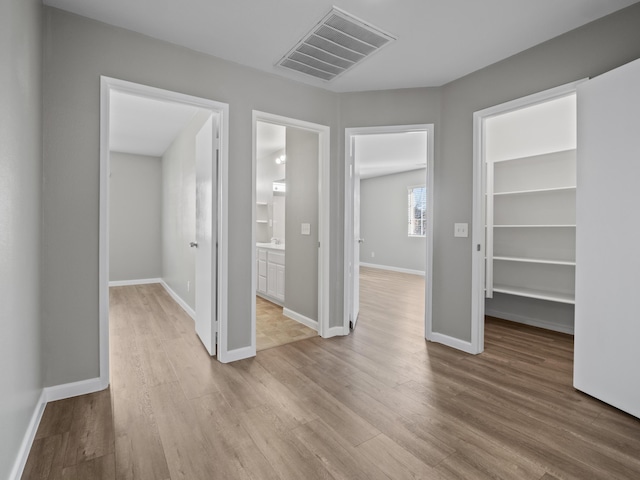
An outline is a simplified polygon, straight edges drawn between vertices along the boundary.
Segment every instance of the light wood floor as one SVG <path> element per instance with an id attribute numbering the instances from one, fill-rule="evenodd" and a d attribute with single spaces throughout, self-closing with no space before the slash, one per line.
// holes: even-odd
<path id="1" fill-rule="evenodd" d="M 111 290 L 112 385 L 107 391 L 48 404 L 22 478 L 55 479 L 446 479 L 640 479 L 640 421 L 576 391 L 571 386 L 572 338 L 559 334 L 489 319 L 486 328 L 486 352 L 474 357 L 437 344 L 426 343 L 422 337 L 421 299 L 422 279 L 414 276 L 362 269 L 361 317 L 352 336 L 324 340 L 317 337 L 259 352 L 256 358 L 225 365 L 209 358 L 193 332 L 193 324 L 158 286 L 119 287 Z"/>
<path id="2" fill-rule="evenodd" d="M 316 331 L 294 320 L 283 315 L 283 308 L 258 296 L 256 298 L 256 350 L 259 351 L 274 347 L 313 337 L 319 335 Z"/>

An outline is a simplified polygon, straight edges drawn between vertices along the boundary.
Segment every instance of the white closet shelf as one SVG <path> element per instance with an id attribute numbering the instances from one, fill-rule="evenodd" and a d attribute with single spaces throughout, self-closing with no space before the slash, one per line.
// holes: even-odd
<path id="1" fill-rule="evenodd" d="M 504 224 L 499 225 L 493 225 L 494 228 L 574 228 L 577 226 L 574 224 L 557 224 L 553 225 L 549 224 L 539 225 L 526 225 Z"/>
<path id="2" fill-rule="evenodd" d="M 543 153 L 534 155 L 518 157 L 494 160 L 493 163 L 509 162 L 514 161 L 523 160 L 527 160 L 539 158 L 547 156 L 556 155 L 569 154 L 570 152 L 574 152 L 576 151 L 575 147 L 570 149 L 562 150 Z"/>
<path id="3" fill-rule="evenodd" d="M 522 195 L 543 193 L 562 192 L 575 191 L 577 186 L 567 186 L 565 187 L 558 187 L 538 189 L 524 190 L 520 190 L 504 192 L 494 192 L 494 196 Z"/>
<path id="4" fill-rule="evenodd" d="M 530 263 L 556 265 L 575 266 L 577 262 L 573 261 L 550 260 L 548 259 L 537 259 L 522 257 L 515 257 L 497 256 L 492 257 L 494 260 L 515 262 Z"/>
<path id="5" fill-rule="evenodd" d="M 575 295 L 571 294 L 561 293 L 525 288 L 501 285 L 494 285 L 493 291 L 499 293 L 514 295 L 524 297 L 569 304 L 575 304 Z"/>
<path id="6" fill-rule="evenodd" d="M 256 220 L 256 223 L 262 223 L 260 224 L 264 223 L 265 224 L 269 222 L 266 220 Z"/>

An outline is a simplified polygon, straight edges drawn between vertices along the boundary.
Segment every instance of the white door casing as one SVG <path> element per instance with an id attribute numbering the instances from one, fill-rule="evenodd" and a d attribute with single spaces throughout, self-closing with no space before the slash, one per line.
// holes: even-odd
<path id="1" fill-rule="evenodd" d="M 254 110 L 252 115 L 253 133 L 252 164 L 252 270 L 251 274 L 253 299 L 255 296 L 257 284 L 256 237 L 256 169 L 257 161 L 256 156 L 257 122 L 263 122 L 312 131 L 318 133 L 318 145 L 319 149 L 318 158 L 319 179 L 318 192 L 319 197 L 318 236 L 318 334 L 324 338 L 345 334 L 342 326 L 336 327 L 330 327 L 330 223 L 329 219 L 330 215 L 330 127 L 319 124 Z M 251 317 L 252 321 L 251 330 L 252 334 L 251 347 L 255 356 L 256 338 L 256 315 L 255 302 L 252 302 Z M 284 282 L 280 283 L 284 289 Z"/>
<path id="2" fill-rule="evenodd" d="M 542 103 L 558 98 L 566 96 L 576 91 L 577 85 L 585 81 L 581 80 L 563 85 L 478 111 L 473 114 L 473 200 L 472 259 L 471 342 L 463 342 L 456 339 L 453 343 L 444 343 L 472 354 L 480 354 L 484 349 L 485 288 L 487 281 L 485 258 L 492 255 L 493 242 L 487 242 L 485 228 L 487 222 L 488 208 L 485 201 L 487 190 L 487 173 L 485 153 L 485 123 L 488 118 Z"/>
<path id="3" fill-rule="evenodd" d="M 343 318 L 345 334 L 349 332 L 349 324 L 353 323 L 359 311 L 359 257 L 360 239 L 359 220 L 357 233 L 355 227 L 355 210 L 357 205 L 359 217 L 360 209 L 359 189 L 354 186 L 357 177 L 359 187 L 360 176 L 356 172 L 354 142 L 356 136 L 361 135 L 402 133 L 422 131 L 427 133 L 426 185 L 427 193 L 426 252 L 425 279 L 425 338 L 432 340 L 432 291 L 433 225 L 433 165 L 434 143 L 434 124 L 418 124 L 416 125 L 407 125 L 345 128 L 345 148 L 344 152 L 345 164 L 344 239 L 344 289 Z"/>
<path id="4" fill-rule="evenodd" d="M 196 333 L 211 356 L 216 355 L 217 311 L 217 207 L 217 117 L 212 114 L 207 120 L 196 136 L 195 148 L 196 154 L 196 239 L 191 245 L 196 248 L 195 277 L 195 309 L 196 313 L 195 324 Z"/>
<path id="5" fill-rule="evenodd" d="M 210 110 L 217 116 L 219 133 L 219 170 L 217 194 L 217 230 L 218 234 L 217 297 L 218 338 L 217 359 L 223 363 L 245 357 L 235 356 L 229 353 L 227 346 L 227 332 L 228 238 L 228 165 L 229 109 L 228 104 L 113 78 L 101 76 L 100 101 L 100 193 L 99 226 L 99 344 L 100 370 L 100 389 L 106 388 L 109 383 L 109 216 L 108 208 L 109 174 L 109 142 L 110 96 L 114 90 L 153 99 L 187 104 Z M 79 391 L 78 394 L 89 393 L 95 389 Z"/>

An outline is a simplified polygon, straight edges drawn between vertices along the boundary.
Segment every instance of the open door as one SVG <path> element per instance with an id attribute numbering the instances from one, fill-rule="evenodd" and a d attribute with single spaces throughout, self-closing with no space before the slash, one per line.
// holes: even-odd
<path id="1" fill-rule="evenodd" d="M 348 170 L 346 190 L 348 197 L 345 201 L 346 205 L 346 239 L 347 245 L 345 253 L 347 274 L 347 286 L 348 294 L 346 298 L 348 320 L 350 329 L 355 329 L 359 313 L 360 247 L 362 240 L 360 236 L 360 175 L 355 153 L 357 136 L 349 136 L 348 159 Z"/>
<path id="2" fill-rule="evenodd" d="M 581 84 L 578 88 L 578 178 L 577 186 L 576 293 L 574 375 L 574 387 L 635 416 L 640 418 L 640 385 L 638 379 L 640 324 L 637 317 L 640 310 L 640 296 L 638 292 L 640 265 L 640 226 L 636 220 L 640 196 L 638 181 L 640 177 L 640 141 L 638 135 L 640 128 L 640 59 Z"/>
<path id="3" fill-rule="evenodd" d="M 196 278 L 195 293 L 196 315 L 195 328 L 198 336 L 211 356 L 216 355 L 217 317 L 217 179 L 218 174 L 217 139 L 217 120 L 215 115 L 211 115 L 196 136 L 196 239 L 190 245 L 197 249 L 196 258 Z"/>
<path id="4" fill-rule="evenodd" d="M 360 275 L 360 246 L 363 241 L 360 234 L 360 175 L 357 160 L 355 156 L 355 136 L 353 139 L 354 144 L 352 148 L 353 156 L 353 175 L 352 179 L 353 183 L 353 235 L 352 239 L 354 247 L 352 261 L 352 281 L 353 297 L 350 328 L 355 329 L 359 314 L 359 297 L 360 289 L 359 285 Z"/>

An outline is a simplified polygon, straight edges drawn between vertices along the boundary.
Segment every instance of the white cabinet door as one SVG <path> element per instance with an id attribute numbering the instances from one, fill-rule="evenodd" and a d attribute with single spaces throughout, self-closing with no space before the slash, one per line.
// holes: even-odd
<path id="1" fill-rule="evenodd" d="M 277 293 L 277 265 L 272 263 L 267 263 L 267 291 L 268 295 L 273 296 L 271 297 L 276 297 Z"/>
<path id="2" fill-rule="evenodd" d="M 279 300 L 284 301 L 285 283 L 285 269 L 284 265 L 276 265 L 276 296 Z"/>
<path id="3" fill-rule="evenodd" d="M 578 175 L 577 198 L 575 349 L 574 368 L 574 387 L 635 416 L 640 418 L 640 384 L 638 380 L 640 325 L 639 317 L 640 307 L 640 225 L 637 220 L 637 210 L 640 203 L 640 160 L 640 59 L 581 84 L 578 88 Z"/>

